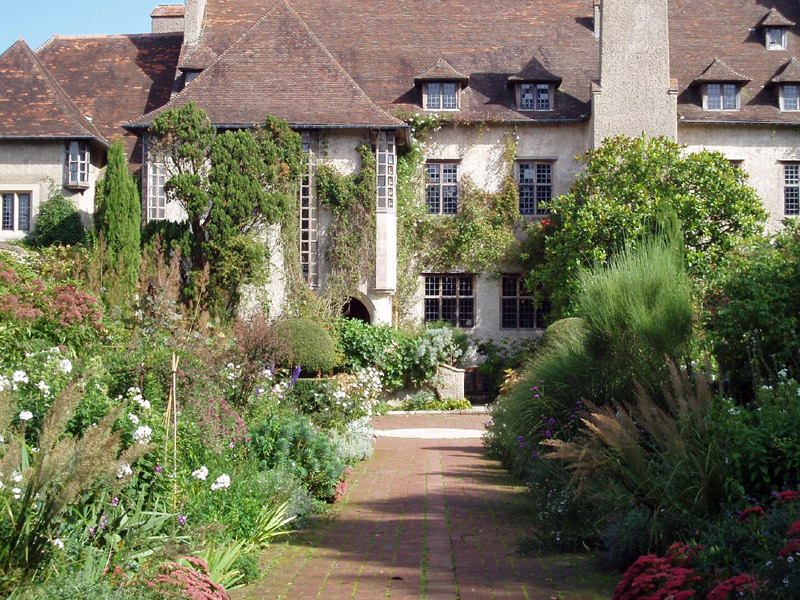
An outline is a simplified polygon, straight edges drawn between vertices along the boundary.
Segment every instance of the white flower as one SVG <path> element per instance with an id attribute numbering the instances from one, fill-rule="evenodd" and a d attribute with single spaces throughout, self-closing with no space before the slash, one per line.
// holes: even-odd
<path id="1" fill-rule="evenodd" d="M 151 440 L 152 434 L 152 429 L 148 426 L 139 426 L 133 435 L 133 440 L 138 443 L 142 445 L 148 444 Z"/>
<path id="2" fill-rule="evenodd" d="M 129 413 L 128 417 L 131 422 L 136 425 L 138 425 L 140 421 L 138 416 L 132 413 Z"/>
<path id="3" fill-rule="evenodd" d="M 20 488 L 16 487 L 15 487 L 11 490 L 14 497 L 14 499 L 18 500 L 21 498 L 22 492 Z"/>
<path id="4" fill-rule="evenodd" d="M 229 487 L 231 482 L 230 476 L 226 474 L 221 474 L 215 481 L 211 486 L 212 492 L 220 489 L 225 489 Z"/>
<path id="5" fill-rule="evenodd" d="M 15 483 L 20 483 L 23 479 L 23 478 L 22 474 L 18 473 L 15 472 L 13 476 L 12 477 L 12 481 Z"/>
<path id="6" fill-rule="evenodd" d="M 4 436 L 0 435 L 0 444 L 1 444 L 5 442 Z M 2 477 L 2 473 L 0 473 L 0 477 Z"/>
<path id="7" fill-rule="evenodd" d="M 65 358 L 58 362 L 58 369 L 61 373 L 68 374 L 72 372 L 73 366 L 69 359 Z"/>
<path id="8" fill-rule="evenodd" d="M 62 550 L 64 549 L 64 542 L 57 538 L 52 541 L 53 547 L 54 545 L 57 549 Z"/>
<path id="9" fill-rule="evenodd" d="M 2 375 L 0 375 L 0 392 L 4 391 L 10 388 L 11 387 L 11 383 L 7 377 Z"/>
<path id="10" fill-rule="evenodd" d="M 42 391 L 45 396 L 48 396 L 50 392 L 50 387 L 42 380 L 40 380 L 37 385 L 37 388 L 41 391 Z"/>
<path id="11" fill-rule="evenodd" d="M 792 556 L 788 556 L 790 557 L 787 557 L 787 562 L 792 563 L 794 562 L 794 558 Z"/>
<path id="12" fill-rule="evenodd" d="M 198 469 L 192 472 L 191 476 L 204 481 L 207 479 L 209 472 L 207 467 L 204 465 Z"/>
<path id="13" fill-rule="evenodd" d="M 130 465 L 126 463 L 120 466 L 117 472 L 117 478 L 122 479 L 123 477 L 133 475 L 133 472 Z"/>
<path id="14" fill-rule="evenodd" d="M 34 414 L 30 411 L 25 410 L 25 411 L 20 412 L 19 416 L 19 420 L 22 421 L 27 421 L 33 418 Z"/>
<path id="15" fill-rule="evenodd" d="M 13 383 L 29 383 L 29 378 L 25 371 L 19 370 L 13 373 L 12 378 Z"/>

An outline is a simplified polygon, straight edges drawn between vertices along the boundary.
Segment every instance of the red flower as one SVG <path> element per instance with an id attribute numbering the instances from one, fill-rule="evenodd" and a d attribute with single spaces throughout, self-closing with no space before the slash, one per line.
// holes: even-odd
<path id="1" fill-rule="evenodd" d="M 781 557 L 785 558 L 793 554 L 800 552 L 800 539 L 792 539 L 788 541 L 787 545 L 779 549 L 778 553 Z"/>
<path id="2" fill-rule="evenodd" d="M 787 533 L 787 537 L 800 537 L 800 520 L 793 522 Z"/>
<path id="3" fill-rule="evenodd" d="M 702 579 L 691 569 L 675 565 L 667 558 L 659 558 L 655 555 L 640 556 L 628 570 L 623 577 L 622 581 L 616 586 L 612 600 L 688 600 L 696 597 L 696 590 L 690 589 Z"/>
<path id="4" fill-rule="evenodd" d="M 758 589 L 757 581 L 752 575 L 742 574 L 730 578 L 718 584 L 708 595 L 707 600 L 727 600 L 733 592 L 745 592 L 754 591 Z"/>
<path id="5" fill-rule="evenodd" d="M 762 517 L 766 516 L 763 508 L 759 506 L 755 506 L 746 509 L 740 514 L 738 519 L 740 523 L 746 523 L 752 515 L 757 515 L 758 517 Z"/>
<path id="6" fill-rule="evenodd" d="M 777 493 L 778 499 L 784 502 L 794 501 L 800 499 L 800 493 L 791 490 L 787 490 L 782 492 Z"/>

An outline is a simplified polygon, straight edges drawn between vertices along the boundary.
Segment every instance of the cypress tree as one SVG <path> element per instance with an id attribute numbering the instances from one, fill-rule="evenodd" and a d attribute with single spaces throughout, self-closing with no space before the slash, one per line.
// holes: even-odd
<path id="1" fill-rule="evenodd" d="M 138 188 L 128 169 L 122 140 L 116 140 L 108 151 L 108 162 L 105 178 L 97 184 L 97 231 L 107 247 L 104 270 L 106 274 L 107 288 L 118 290 L 123 298 L 129 298 L 133 295 L 137 281 L 141 256 L 140 251 L 141 229 L 141 206 Z"/>

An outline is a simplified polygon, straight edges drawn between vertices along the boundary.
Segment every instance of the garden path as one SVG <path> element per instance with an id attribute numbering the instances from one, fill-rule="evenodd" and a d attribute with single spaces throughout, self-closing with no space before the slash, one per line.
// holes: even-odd
<path id="1" fill-rule="evenodd" d="M 415 439 L 378 436 L 373 458 L 357 466 L 349 477 L 349 490 L 329 522 L 270 546 L 261 563 L 268 573 L 262 583 L 234 592 L 234 598 L 241 600 L 382 600 L 489 600 L 589 600 L 610 598 L 615 576 L 600 574 L 593 559 L 585 554 L 544 557 L 521 557 L 515 553 L 516 540 L 525 532 L 532 508 L 523 488 L 516 486 L 499 464 L 485 457 L 481 440 L 474 435 L 460 439 Z M 424 429 L 483 430 L 487 414 L 419 414 L 415 415 L 386 415 L 374 419 L 376 430 Z"/>

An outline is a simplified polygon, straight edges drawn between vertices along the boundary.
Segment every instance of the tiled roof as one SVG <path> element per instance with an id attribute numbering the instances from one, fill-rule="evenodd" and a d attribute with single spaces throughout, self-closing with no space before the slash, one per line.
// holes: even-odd
<path id="1" fill-rule="evenodd" d="M 163 108 L 136 121 L 133 125 L 148 125 L 159 112 L 181 106 L 190 101 L 205 109 L 213 123 L 223 126 L 243 126 L 263 123 L 268 115 L 274 115 L 294 125 L 305 126 L 403 127 L 403 123 L 374 104 L 343 69 L 288 3 L 284 0 L 277 0 L 265 14 L 196 79 Z"/>
<path id="2" fill-rule="evenodd" d="M 522 81 L 537 82 L 561 82 L 563 78 L 554 74 L 550 71 L 536 58 L 532 58 L 526 66 L 518 73 L 509 77 L 509 81 L 514 82 Z"/>
<path id="3" fill-rule="evenodd" d="M 468 82 L 469 77 L 453 68 L 445 59 L 440 57 L 436 63 L 432 65 L 422 73 L 415 76 L 415 81 L 440 81 L 451 80 L 460 81 L 464 83 Z"/>
<path id="4" fill-rule="evenodd" d="M 159 5 L 152 11 L 151 16 L 157 18 L 161 17 L 172 18 L 179 18 L 184 17 L 185 9 L 184 5 Z"/>
<path id="5" fill-rule="evenodd" d="M 209 47 L 195 44 L 184 45 L 181 51 L 178 68 L 183 71 L 197 71 L 205 68 L 216 60 L 219 56 Z"/>
<path id="6" fill-rule="evenodd" d="M 793 27 L 795 23 L 785 17 L 773 7 L 768 12 L 760 23 L 760 27 Z"/>
<path id="7" fill-rule="evenodd" d="M 696 82 L 733 82 L 742 83 L 752 81 L 750 78 L 734 70 L 719 58 L 715 57 L 711 64 L 703 71 L 704 72 L 693 80 Z"/>
<path id="8" fill-rule="evenodd" d="M 772 83 L 796 83 L 800 82 L 800 62 L 793 56 L 782 68 L 770 81 Z"/>
<path id="9" fill-rule="evenodd" d="M 290 0 L 290 4 L 333 56 L 377 105 L 390 112 L 420 110 L 421 100 L 415 77 L 443 58 L 459 73 L 469 75 L 469 86 L 462 92 L 459 112 L 451 114 L 456 119 L 543 121 L 582 120 L 589 115 L 589 82 L 599 76 L 598 43 L 591 26 L 593 8 L 590 0 L 527 0 L 523 3 L 500 0 L 442 0 L 423 3 L 419 0 Z M 208 0 L 201 44 L 218 53 L 223 52 L 272 5 L 272 0 Z M 554 75 L 564 78 L 552 111 L 539 113 L 516 110 L 514 91 L 508 87 L 508 78 L 519 72 L 535 57 L 551 66 Z"/>
<path id="10" fill-rule="evenodd" d="M 136 138 L 121 128 L 122 124 L 169 102 L 173 90 L 177 61 L 182 41 L 182 34 L 142 34 L 138 35 L 93 36 L 56 36 L 37 51 L 37 56 L 52 73 L 83 113 L 92 117 L 94 123 L 107 139 L 124 134 L 128 155 L 135 161 L 141 160 L 139 153 L 133 151 Z"/>
<path id="11" fill-rule="evenodd" d="M 0 56 L 0 138 L 67 138 L 92 139 L 103 144 L 108 144 L 96 126 L 84 116 L 55 79 L 23 40 L 19 40 Z"/>
<path id="12" fill-rule="evenodd" d="M 678 107 L 679 117 L 685 122 L 728 122 L 800 124 L 800 115 L 796 112 L 781 112 L 770 81 L 791 56 L 800 52 L 800 27 L 793 25 L 786 33 L 787 51 L 766 49 L 763 29 L 758 27 L 765 15 L 765 4 L 795 22 L 800 21 L 800 4 L 795 0 L 669 0 L 671 76 L 677 78 L 679 86 Z M 694 79 L 708 67 L 715 56 L 752 80 L 742 83 L 740 94 L 741 109 L 736 111 L 706 111 L 702 109 L 701 87 L 693 84 Z"/>

